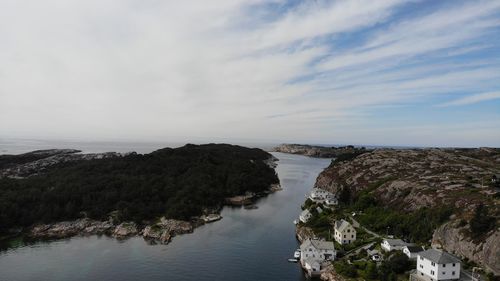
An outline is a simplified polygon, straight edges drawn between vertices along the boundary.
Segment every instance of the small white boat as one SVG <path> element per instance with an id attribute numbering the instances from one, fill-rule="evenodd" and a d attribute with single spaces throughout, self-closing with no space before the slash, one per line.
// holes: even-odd
<path id="1" fill-rule="evenodd" d="M 295 259 L 299 259 L 301 254 L 301 253 L 300 249 L 297 249 L 294 253 L 294 257 Z"/>
<path id="2" fill-rule="evenodd" d="M 294 258 L 290 258 L 289 260 L 288 258 L 288 262 L 294 262 L 294 263 L 298 262 L 298 260 Z"/>

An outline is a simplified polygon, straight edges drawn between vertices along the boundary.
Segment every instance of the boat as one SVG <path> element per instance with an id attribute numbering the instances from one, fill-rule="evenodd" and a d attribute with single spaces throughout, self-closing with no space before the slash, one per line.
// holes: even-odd
<path id="1" fill-rule="evenodd" d="M 296 226 L 298 224 L 298 220 L 294 220 L 293 222 Z"/>
<path id="2" fill-rule="evenodd" d="M 298 262 L 298 260 L 294 258 L 290 258 L 289 257 L 288 262 L 294 262 L 294 263 Z"/>
<path id="3" fill-rule="evenodd" d="M 297 249 L 294 253 L 294 257 L 295 259 L 299 259 L 301 254 L 301 253 L 300 249 Z"/>
<path id="4" fill-rule="evenodd" d="M 206 221 L 204 222 L 207 223 L 214 222 L 219 220 L 223 217 L 218 214 L 208 214 L 210 215 L 202 216 L 202 220 Z"/>

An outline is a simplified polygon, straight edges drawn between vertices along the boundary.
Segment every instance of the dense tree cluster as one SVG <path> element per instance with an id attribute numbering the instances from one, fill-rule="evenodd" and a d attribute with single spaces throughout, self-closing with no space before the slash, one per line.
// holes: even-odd
<path id="1" fill-rule="evenodd" d="M 77 218 L 83 215 L 97 219 L 106 219 L 110 212 L 117 211 L 118 219 L 140 221 L 153 218 L 160 215 L 178 219 L 188 219 L 193 216 L 200 215 L 204 208 L 213 208 L 221 205 L 225 197 L 237 195 L 247 192 L 262 192 L 278 181 L 275 171 L 263 162 L 272 156 L 262 150 L 222 144 L 210 144 L 206 145 L 188 145 L 175 149 L 165 148 L 146 155 L 132 154 L 124 157 L 63 163 L 51 168 L 43 174 L 23 179 L 0 179 L 0 232 L 15 226 L 27 226 L 37 222 L 50 222 Z"/>
<path id="2" fill-rule="evenodd" d="M 354 209 L 362 211 L 358 218 L 360 223 L 377 232 L 391 234 L 398 237 L 402 237 L 412 242 L 426 242 L 431 239 L 432 234 L 436 228 L 448 220 L 453 211 L 453 207 L 444 205 L 431 208 L 425 207 L 419 209 L 413 212 L 406 213 L 395 210 L 388 207 L 379 205 L 375 199 L 369 194 L 363 194 L 357 198 L 354 204 Z"/>
<path id="3" fill-rule="evenodd" d="M 483 204 L 482 203 L 478 205 L 477 204 L 474 215 L 470 222 L 470 229 L 474 237 L 477 237 L 488 232 L 493 229 L 494 229 L 496 222 L 495 218 L 489 215 L 487 207 Z"/>

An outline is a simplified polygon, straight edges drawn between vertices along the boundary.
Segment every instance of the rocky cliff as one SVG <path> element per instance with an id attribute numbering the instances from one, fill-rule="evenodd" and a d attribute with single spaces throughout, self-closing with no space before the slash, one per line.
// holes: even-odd
<path id="1" fill-rule="evenodd" d="M 423 207 L 437 208 L 448 205 L 454 211 L 447 223 L 436 230 L 433 237 L 433 244 L 483 265 L 499 275 L 500 271 L 499 247 L 500 243 L 499 231 L 494 229 L 476 239 L 472 239 L 469 232 L 462 229 L 469 229 L 469 223 L 477 206 L 482 203 L 488 207 L 489 213 L 496 221 L 496 226 L 499 226 L 500 211 L 498 182 L 494 182 L 494 175 L 500 174 L 500 149 L 479 148 L 477 149 L 408 149 L 404 150 L 388 149 L 380 149 L 360 155 L 350 160 L 333 163 L 318 176 L 315 186 L 328 190 L 339 195 L 348 194 L 351 200 L 362 193 L 370 195 L 383 206 L 396 210 L 411 213 Z"/>
<path id="2" fill-rule="evenodd" d="M 443 225 L 436 230 L 433 235 L 432 244 L 433 247 L 442 248 L 459 256 L 466 257 L 484 266 L 489 270 L 496 274 L 500 274 L 500 229 L 496 229 L 487 234 L 481 241 L 474 241 L 467 233 L 467 226 L 460 227 L 456 220 Z"/>
<path id="3" fill-rule="evenodd" d="M 342 155 L 360 154 L 368 151 L 363 147 L 360 148 L 352 146 L 332 147 L 316 146 L 296 144 L 283 144 L 274 148 L 273 151 L 278 152 L 302 155 L 311 157 L 326 158 L 334 158 L 338 157 Z"/>

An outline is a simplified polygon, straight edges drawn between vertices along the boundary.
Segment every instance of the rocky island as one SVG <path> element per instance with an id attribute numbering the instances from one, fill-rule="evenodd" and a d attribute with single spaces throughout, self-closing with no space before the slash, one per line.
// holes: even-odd
<path id="1" fill-rule="evenodd" d="M 76 150 L 46 150 L 17 155 L 0 155 L 0 237 L 24 234 L 31 238 L 59 238 L 77 235 L 105 234 L 118 238 L 140 235 L 150 242 L 168 243 L 173 236 L 190 232 L 199 225 L 221 219 L 219 212 L 228 199 L 242 197 L 249 202 L 279 189 L 279 181 L 274 170 L 276 158 L 262 150 L 224 144 L 207 144 L 161 149 L 148 154 L 129 153 L 125 154 L 113 153 L 83 154 Z"/>
<path id="2" fill-rule="evenodd" d="M 346 146 L 332 147 L 320 146 L 297 144 L 281 144 L 273 149 L 273 151 L 278 152 L 294 154 L 302 155 L 311 157 L 324 158 L 354 157 L 355 156 L 364 153 L 368 151 L 365 147 L 357 147 L 350 145 Z"/>

